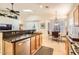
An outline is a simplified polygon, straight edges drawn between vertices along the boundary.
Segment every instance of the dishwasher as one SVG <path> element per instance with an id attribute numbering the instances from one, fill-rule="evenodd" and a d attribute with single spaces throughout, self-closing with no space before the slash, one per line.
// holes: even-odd
<path id="1" fill-rule="evenodd" d="M 15 55 L 30 55 L 30 38 L 29 38 L 22 40 L 15 43 Z"/>

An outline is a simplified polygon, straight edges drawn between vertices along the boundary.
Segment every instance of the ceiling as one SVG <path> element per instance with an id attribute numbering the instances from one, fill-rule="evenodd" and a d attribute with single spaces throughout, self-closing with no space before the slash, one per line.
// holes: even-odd
<path id="1" fill-rule="evenodd" d="M 51 19 L 54 15 L 54 17 L 57 16 L 59 18 L 64 18 L 62 17 L 66 18 L 67 14 L 74 8 L 75 4 L 69 3 L 15 3 L 14 6 L 14 10 L 18 10 L 22 13 L 20 14 L 25 14 L 25 15 L 29 14 L 33 14 L 31 15 L 36 14 L 40 15 L 45 16 L 43 15 L 50 16 L 48 15 L 52 16 L 50 17 Z M 12 8 L 10 3 L 0 3 L 0 9 L 5 10 L 7 9 L 5 8 L 10 8 L 11 9 Z M 22 12 L 24 11 L 21 11 L 26 9 L 30 9 L 34 12 Z M 40 7 L 41 6 L 43 7 Z"/>

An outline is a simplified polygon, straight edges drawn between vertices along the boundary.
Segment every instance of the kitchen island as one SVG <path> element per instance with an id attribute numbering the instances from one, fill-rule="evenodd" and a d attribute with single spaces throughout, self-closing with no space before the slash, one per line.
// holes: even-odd
<path id="1" fill-rule="evenodd" d="M 42 33 L 33 32 L 35 31 L 33 29 L 32 31 L 30 30 L 26 31 L 28 30 L 18 31 L 14 30 L 16 31 L 12 31 L 8 30 L 10 31 L 0 31 L 0 54 L 3 55 L 30 55 L 34 54 L 38 49 L 39 51 L 40 46 L 41 48 L 42 38 L 42 34 L 41 36 Z"/>

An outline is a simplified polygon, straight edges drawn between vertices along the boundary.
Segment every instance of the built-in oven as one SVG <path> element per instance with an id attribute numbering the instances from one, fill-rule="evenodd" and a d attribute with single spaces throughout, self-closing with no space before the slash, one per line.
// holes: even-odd
<path id="1" fill-rule="evenodd" d="M 0 24 L 0 30 L 12 30 L 12 24 Z"/>

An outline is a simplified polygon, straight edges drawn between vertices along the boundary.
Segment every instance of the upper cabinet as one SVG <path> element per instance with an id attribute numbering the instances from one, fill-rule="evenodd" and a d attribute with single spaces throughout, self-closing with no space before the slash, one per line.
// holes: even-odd
<path id="1" fill-rule="evenodd" d="M 74 24 L 75 26 L 79 26 L 79 4 L 74 11 L 73 14 L 74 20 Z"/>

